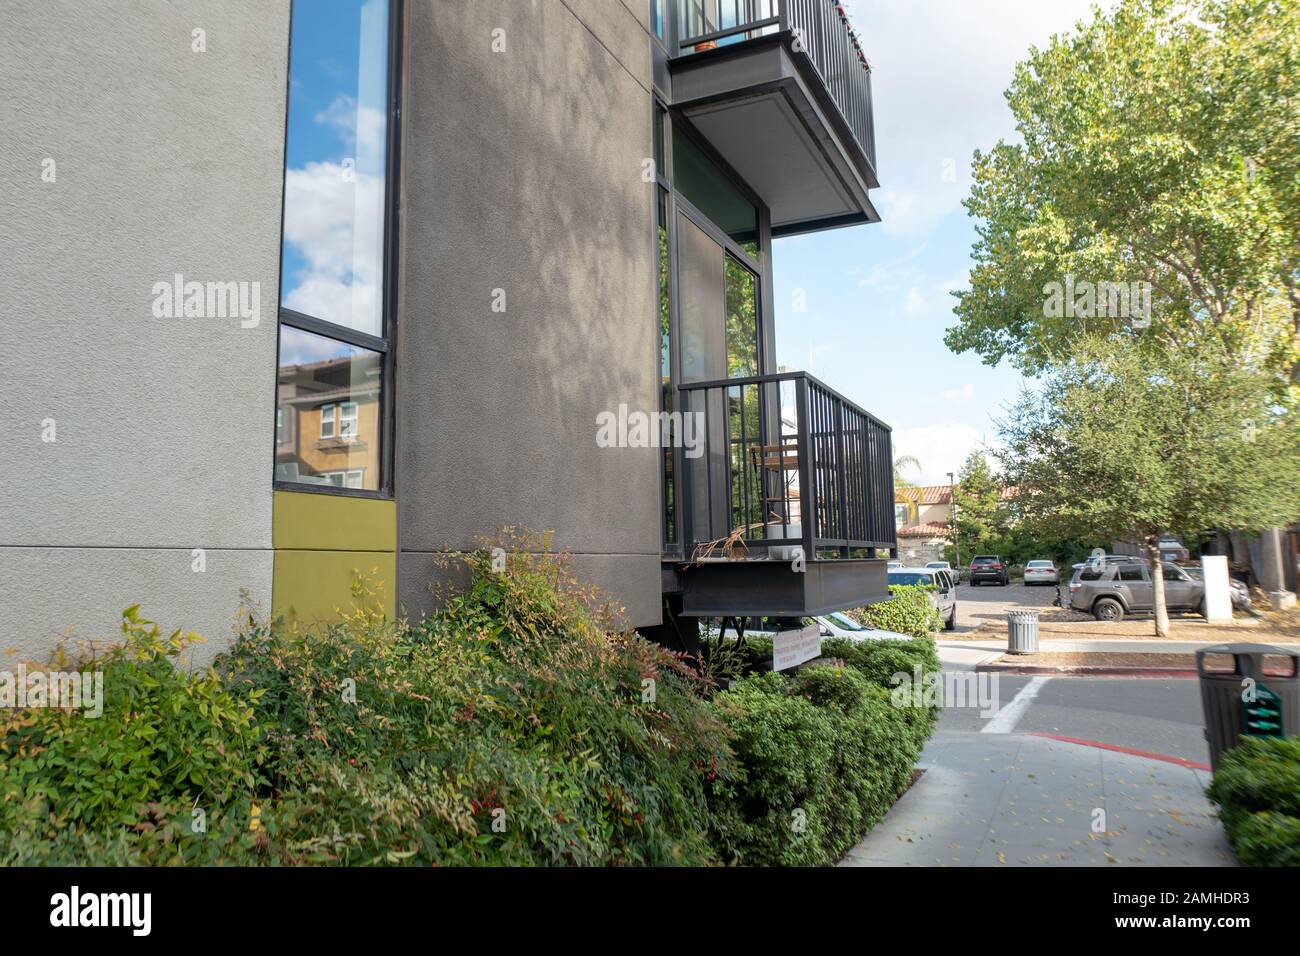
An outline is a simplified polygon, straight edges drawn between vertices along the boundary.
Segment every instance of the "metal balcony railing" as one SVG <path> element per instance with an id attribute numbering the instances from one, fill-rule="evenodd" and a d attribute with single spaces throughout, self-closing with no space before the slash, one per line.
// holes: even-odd
<path id="1" fill-rule="evenodd" d="M 791 32 L 796 53 L 802 52 L 812 63 L 872 168 L 876 168 L 870 68 L 835 0 L 676 0 L 674 52 L 679 55 L 703 52 L 772 33 Z"/>
<path id="2" fill-rule="evenodd" d="M 733 552 L 743 540 L 745 554 L 790 560 L 799 545 L 806 559 L 859 556 L 867 549 L 896 547 L 890 427 L 805 372 L 790 372 L 680 385 L 683 412 L 694 415 L 703 439 L 683 460 L 682 515 L 688 557 L 703 544 L 731 538 Z"/>

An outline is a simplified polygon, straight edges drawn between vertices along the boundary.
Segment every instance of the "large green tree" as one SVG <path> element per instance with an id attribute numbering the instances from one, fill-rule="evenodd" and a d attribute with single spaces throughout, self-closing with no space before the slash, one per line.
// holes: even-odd
<path id="1" fill-rule="evenodd" d="M 999 453 L 1007 480 L 1015 484 L 1017 516 L 1045 533 L 1099 540 L 1133 539 L 1145 543 L 1155 590 L 1156 630 L 1161 637 L 1168 634 L 1162 570 L 1157 544 L 1162 531 L 1191 536 L 1208 529 L 1249 529 L 1288 523 L 1300 517 L 1300 483 L 1296 479 L 1296 464 L 1300 459 L 1300 427 L 1288 396 L 1279 399 L 1275 378 L 1245 364 L 1222 346 L 1177 350 L 1101 337 L 1077 343 L 1074 360 L 1053 368 L 1035 391 L 1027 392 L 998 426 L 1003 445 Z"/>
<path id="2" fill-rule="evenodd" d="M 958 323 L 946 336 L 953 351 L 976 351 L 991 365 L 1007 357 L 1032 373 L 1068 358 L 1078 338 L 1098 333 L 1152 339 L 1168 348 L 1185 349 L 1206 342 L 1300 378 L 1300 0 L 1123 0 L 1037 50 L 1017 67 L 1007 96 L 1022 141 L 976 153 L 968 208 L 979 224 L 969 291 L 958 293 Z M 1050 301 L 1064 285 L 1150 282 L 1151 314 L 1134 318 L 1093 306 L 1081 292 L 1077 310 Z"/>
<path id="3" fill-rule="evenodd" d="M 998 553 L 1006 537 L 1008 526 L 1008 513 L 1004 505 L 1003 484 L 993 472 L 983 451 L 975 450 L 970 453 L 959 472 L 957 484 L 953 491 L 952 522 L 964 552 L 968 555 L 982 553 Z"/>

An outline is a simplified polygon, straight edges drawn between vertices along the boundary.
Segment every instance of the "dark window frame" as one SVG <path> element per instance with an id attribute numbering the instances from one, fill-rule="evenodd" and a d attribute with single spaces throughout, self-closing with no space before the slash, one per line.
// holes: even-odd
<path id="1" fill-rule="evenodd" d="M 383 283 L 381 336 L 376 336 L 279 306 L 276 337 L 276 384 L 273 407 L 279 409 L 279 365 L 281 330 L 287 326 L 381 354 L 380 411 L 380 488 L 369 490 L 281 481 L 274 478 L 275 458 L 278 439 L 272 415 L 272 490 L 392 501 L 396 496 L 394 440 L 395 436 L 395 370 L 398 257 L 398 241 L 400 233 L 400 124 L 402 100 L 402 49 L 405 0 L 389 0 L 389 18 L 387 42 L 387 114 L 382 277 Z M 291 0 L 289 42 L 287 50 L 285 136 L 281 155 L 288 156 L 288 106 L 291 93 L 293 9 L 300 0 Z M 281 218 L 281 268 L 283 263 L 283 230 L 287 169 L 282 185 Z"/>
<path id="2" fill-rule="evenodd" d="M 680 212 L 721 246 L 725 255 L 730 255 L 753 274 L 758 285 L 755 298 L 758 314 L 756 323 L 759 372 L 763 375 L 775 370 L 775 352 L 771 217 L 769 208 L 735 170 L 704 140 L 680 111 L 674 109 L 656 85 L 651 97 L 652 151 L 654 146 L 654 124 L 658 123 L 662 138 L 664 163 L 655 162 L 656 255 L 655 266 L 657 272 L 658 189 L 665 192 L 668 246 L 669 327 L 670 346 L 669 355 L 670 381 L 675 410 L 682 412 L 680 350 L 680 305 L 677 219 Z M 758 258 L 752 255 L 681 194 L 673 182 L 673 133 L 677 127 L 703 153 L 757 210 Z M 667 527 L 661 528 L 662 560 L 674 563 L 685 558 L 684 502 L 689 495 L 685 473 L 684 449 L 673 448 L 674 496 L 674 539 L 668 542 Z M 666 481 L 659 481 L 661 524 L 666 525 Z M 675 34 L 676 1 L 669 0 L 670 28 Z M 661 352 L 655 349 L 655 382 L 660 380 Z M 659 327 L 658 296 L 655 300 L 655 328 Z"/>

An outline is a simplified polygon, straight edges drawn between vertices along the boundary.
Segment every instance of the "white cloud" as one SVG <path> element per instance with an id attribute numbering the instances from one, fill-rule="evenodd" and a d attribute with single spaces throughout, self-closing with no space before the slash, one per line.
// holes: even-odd
<path id="1" fill-rule="evenodd" d="M 948 483 L 947 472 L 957 473 L 971 451 L 989 444 L 979 430 L 968 424 L 945 420 L 942 424 L 896 429 L 892 435 L 894 456 L 911 455 L 918 459 L 921 466 L 919 478 L 913 479 L 922 484 L 944 484 Z"/>
<path id="2" fill-rule="evenodd" d="M 970 401 L 973 399 L 975 390 L 973 384 L 967 383 L 958 388 L 947 389 L 941 392 L 941 396 L 946 400 L 955 401 Z"/>
<path id="3" fill-rule="evenodd" d="M 313 162 L 286 172 L 284 220 L 285 245 L 304 260 L 307 266 L 287 278 L 283 306 L 326 320 L 375 334 L 380 332 L 384 186 L 383 169 L 385 116 L 378 109 L 358 104 L 354 98 L 341 94 L 314 120 L 333 129 L 353 155 L 341 161 Z"/>
<path id="4" fill-rule="evenodd" d="M 1053 34 L 1069 31 L 1079 19 L 1090 17 L 1091 0 L 914 0 L 904 3 L 866 3 L 860 0 L 847 8 L 873 68 L 872 80 L 879 172 L 882 188 L 874 193 L 886 234 L 907 237 L 924 236 L 944 217 L 963 213 L 961 202 L 969 192 L 971 157 L 976 148 L 987 150 L 1000 139 L 1015 137 L 1014 123 L 1002 93 L 1010 84 L 1014 64 L 1027 56 L 1030 45 L 1044 46 Z"/>

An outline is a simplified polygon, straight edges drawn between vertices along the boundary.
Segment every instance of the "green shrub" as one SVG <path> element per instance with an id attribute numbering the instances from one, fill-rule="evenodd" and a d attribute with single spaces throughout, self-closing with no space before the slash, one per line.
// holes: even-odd
<path id="1" fill-rule="evenodd" d="M 303 633 L 251 623 L 212 672 L 186 676 L 166 654 L 127 649 L 110 656 L 109 706 L 99 722 L 51 711 L 25 711 L 5 730 L 3 779 L 7 822 L 55 808 L 39 839 L 8 826 L 0 840 L 0 862 L 319 864 L 709 864 L 718 859 L 708 831 L 708 794 L 726 794 L 735 776 L 725 728 L 701 694 L 700 678 L 676 658 L 632 633 L 611 630 L 572 581 L 565 562 L 528 553 L 532 543 L 521 541 L 503 573 L 493 573 L 488 550 L 470 556 L 470 588 L 426 621 L 412 627 L 360 612 L 334 626 Z M 190 825 L 191 807 L 205 811 L 207 828 L 196 833 Z"/>
<path id="2" fill-rule="evenodd" d="M 920 637 L 907 640 L 855 640 L 848 638 L 833 637 L 822 640 L 822 652 L 824 657 L 840 659 L 859 670 L 872 682 L 882 687 L 891 688 L 895 686 L 894 674 L 904 673 L 914 678 L 915 670 L 919 665 L 923 673 L 941 670 L 935 643 L 930 637 Z"/>
<path id="3" fill-rule="evenodd" d="M 0 860 L 16 834 L 36 844 L 61 832 L 114 833 L 145 822 L 140 807 L 168 807 L 189 825 L 192 811 L 252 797 L 258 786 L 266 750 L 254 718 L 256 695 L 236 695 L 213 669 L 193 673 L 177 668 L 177 659 L 195 638 L 179 631 L 163 639 L 157 625 L 140 617 L 138 606 L 124 611 L 121 642 L 102 657 L 69 662 L 60 651 L 54 670 L 76 669 L 87 679 L 102 676 L 102 714 L 96 717 L 75 709 L 36 707 L 7 712 L 0 724 Z"/>
<path id="4" fill-rule="evenodd" d="M 889 588 L 892 599 L 849 612 L 855 619 L 868 626 L 893 631 L 915 637 L 926 637 L 943 626 L 942 618 L 929 598 L 930 588 L 923 585 L 896 585 Z"/>
<path id="5" fill-rule="evenodd" d="M 934 727 L 935 715 L 931 708 L 893 705 L 886 686 L 849 661 L 804 667 L 793 678 L 773 672 L 748 677 L 717 697 L 716 707 L 730 728 L 743 782 L 739 801 L 715 801 L 716 826 L 724 832 L 715 838 L 729 860 L 748 865 L 823 865 L 835 862 L 882 817 L 906 786 L 923 745 Z M 875 648 L 880 642 L 847 642 L 857 662 L 869 662 L 871 672 L 884 672 L 881 663 L 901 654 L 911 675 L 912 663 L 926 660 L 924 647 L 905 655 L 896 648 Z"/>
<path id="6" fill-rule="evenodd" d="M 193 674 L 175 666 L 188 640 L 178 633 L 167 640 L 133 608 L 125 613 L 122 645 L 83 665 L 104 675 L 103 717 L 41 707 L 11 712 L 0 727 L 0 864 L 97 865 L 222 864 L 652 865 L 729 863 L 802 865 L 831 863 L 886 811 L 905 783 L 935 719 L 929 708 L 892 706 L 887 688 L 894 672 L 937 667 L 932 641 L 825 642 L 837 662 L 806 668 L 794 677 L 770 672 L 771 640 L 757 639 L 694 670 L 683 660 L 614 625 L 592 593 L 578 588 L 564 560 L 542 555 L 547 543 L 513 538 L 505 572 L 494 571 L 488 547 L 468 557 L 469 585 L 429 618 L 411 626 L 360 610 L 335 625 L 305 632 L 251 621 L 214 667 Z"/>
<path id="7" fill-rule="evenodd" d="M 1229 840 L 1242 863 L 1259 866 L 1300 866 L 1300 736 L 1282 739 L 1268 738 L 1244 739 L 1240 745 L 1224 753 L 1206 794 L 1218 807 Z"/>

